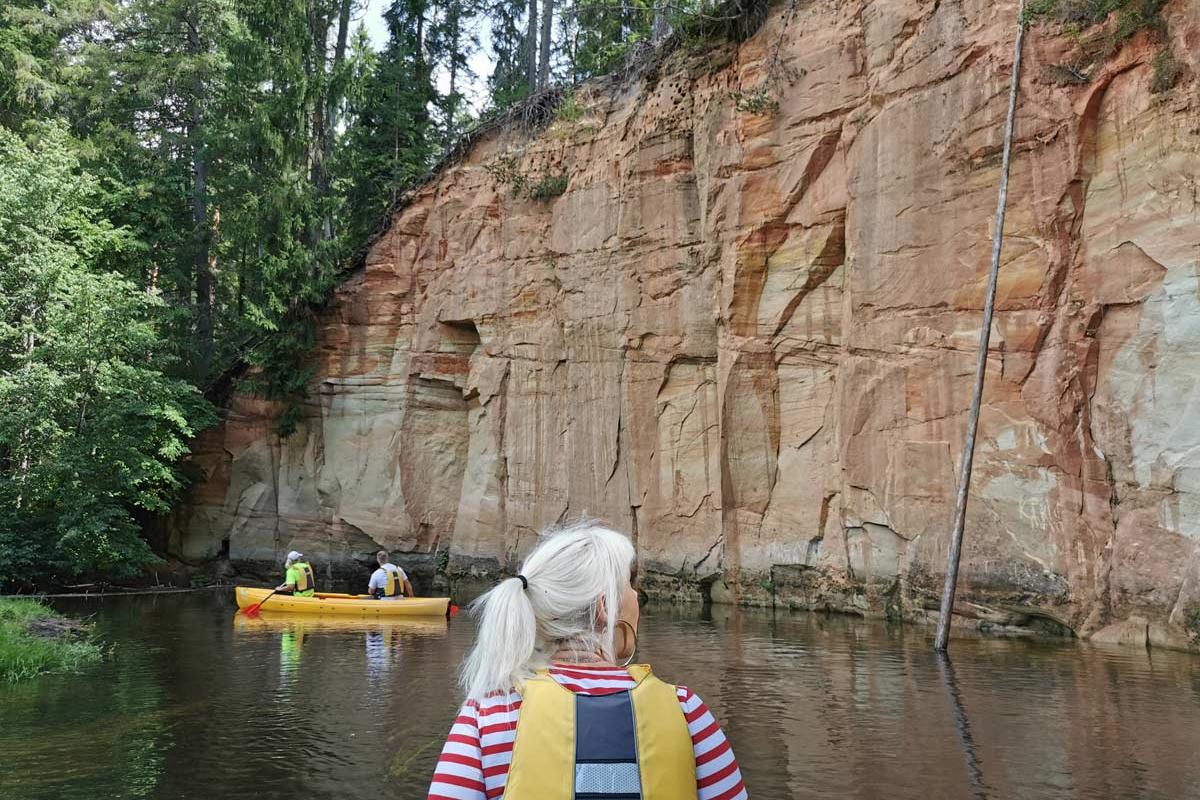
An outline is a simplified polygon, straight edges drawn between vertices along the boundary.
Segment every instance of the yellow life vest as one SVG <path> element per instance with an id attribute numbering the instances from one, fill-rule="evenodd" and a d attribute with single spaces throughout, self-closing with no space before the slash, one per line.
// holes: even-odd
<path id="1" fill-rule="evenodd" d="M 296 570 L 296 583 L 293 591 L 294 595 L 305 596 L 313 595 L 315 588 L 315 577 L 311 566 L 306 562 L 298 562 L 292 565 Z"/>
<path id="2" fill-rule="evenodd" d="M 643 800 L 695 800 L 697 796 L 694 750 L 686 721 L 674 687 L 653 676 L 648 665 L 631 665 L 627 668 L 638 684 L 628 691 L 592 696 L 572 693 L 544 672 L 527 682 L 523 693 L 511 763 L 503 800 L 573 800 L 577 797 L 602 798 L 639 797 Z"/>
<path id="3" fill-rule="evenodd" d="M 403 594 L 403 581 L 400 575 L 399 568 L 390 569 L 386 566 L 383 567 L 387 578 L 387 584 L 384 590 L 384 597 L 395 597 Z"/>

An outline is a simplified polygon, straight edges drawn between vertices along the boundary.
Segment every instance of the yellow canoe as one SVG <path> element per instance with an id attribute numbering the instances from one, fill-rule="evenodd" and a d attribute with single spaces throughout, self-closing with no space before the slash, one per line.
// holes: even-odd
<path id="1" fill-rule="evenodd" d="M 449 625 L 445 616 L 354 616 L 341 614 L 329 615 L 275 611 L 269 610 L 276 600 L 272 599 L 258 616 L 250 617 L 240 613 L 233 616 L 234 633 L 252 635 L 299 629 L 306 633 L 315 632 L 340 633 L 368 632 L 422 636 L 438 636 L 446 633 Z"/>
<path id="2" fill-rule="evenodd" d="M 318 593 L 311 597 L 302 597 L 280 594 L 274 594 L 262 609 L 265 611 L 337 615 L 350 615 L 362 617 L 447 616 L 450 598 L 432 598 L 418 597 L 395 600 L 378 600 L 365 595 L 356 595 L 333 593 Z M 264 601 L 270 593 L 270 589 L 239 586 L 234 589 L 239 609 Z"/>

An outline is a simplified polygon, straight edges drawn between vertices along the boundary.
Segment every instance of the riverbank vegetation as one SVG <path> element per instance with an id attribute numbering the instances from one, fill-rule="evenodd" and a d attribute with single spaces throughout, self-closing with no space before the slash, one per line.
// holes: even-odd
<path id="1" fill-rule="evenodd" d="M 192 437 L 216 420 L 215 408 L 233 387 L 283 402 L 281 435 L 294 429 L 311 376 L 306 364 L 316 312 L 363 249 L 382 214 L 460 138 L 461 132 L 554 85 L 573 84 L 618 67 L 638 48 L 690 23 L 685 37 L 737 35 L 739 20 L 762 17 L 766 0 L 732 0 L 719 8 L 693 0 L 612 4 L 597 0 L 391 0 L 373 41 L 363 24 L 365 0 L 129 0 L 99 4 L 78 0 L 13 0 L 0 5 L 0 589 L 134 574 L 156 559 L 139 534 L 148 518 L 169 511 L 188 479 L 183 463 Z M 548 201 L 566 189 L 567 176 L 554 173 L 532 188 L 533 197 Z M 491 63 L 491 75 L 473 74 L 477 63 Z"/>
<path id="2" fill-rule="evenodd" d="M 0 598 L 0 682 L 14 683 L 45 673 L 74 671 L 99 660 L 102 655 L 101 647 L 91 640 L 90 627 L 57 614 L 45 605 L 35 600 L 19 598 Z"/>

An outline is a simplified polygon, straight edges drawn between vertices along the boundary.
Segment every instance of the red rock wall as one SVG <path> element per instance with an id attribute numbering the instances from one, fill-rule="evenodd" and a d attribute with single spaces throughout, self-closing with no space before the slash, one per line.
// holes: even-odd
<path id="1" fill-rule="evenodd" d="M 513 130 L 488 136 L 401 209 L 321 323 L 316 381 L 302 429 L 284 442 L 273 436 L 270 407 L 235 397 L 223 426 L 204 437 L 196 460 L 207 476 L 176 523 L 174 546 L 185 557 L 213 556 L 227 537 L 234 559 L 267 560 L 295 547 L 334 563 L 376 548 L 450 554 L 448 569 L 493 569 L 524 553 L 542 526 L 586 514 L 633 533 L 651 592 L 920 617 L 939 586 L 980 330 L 1017 6 L 978 0 L 868 0 L 779 6 L 752 40 L 699 56 L 674 56 L 650 77 L 580 90 L 584 114 L 529 137 Z M 1171 92 L 1150 92 L 1155 45 L 1145 33 L 1125 44 L 1086 85 L 1061 85 L 1054 66 L 1069 58 L 1072 40 L 1038 28 L 1027 37 L 1005 247 L 963 565 L 964 614 L 990 623 L 1030 623 L 1044 612 L 1082 632 L 1186 645 L 1200 613 L 1200 284 L 1200 95 L 1200 6 L 1173 0 L 1166 11 L 1173 48 L 1186 73 Z M 531 179 L 566 173 L 566 193 L 545 201 L 518 198 L 486 168 L 507 156 Z"/>

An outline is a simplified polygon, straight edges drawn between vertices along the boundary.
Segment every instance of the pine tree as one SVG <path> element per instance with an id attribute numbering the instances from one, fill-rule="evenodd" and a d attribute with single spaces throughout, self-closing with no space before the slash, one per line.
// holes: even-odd
<path id="1" fill-rule="evenodd" d="M 231 20 L 228 0 L 134 0 L 120 7 L 107 32 L 86 50 L 84 62 L 86 69 L 74 100 L 82 111 L 75 126 L 91 144 L 95 168 L 103 173 L 108 185 L 133 202 L 113 206 L 116 222 L 129 226 L 148 247 L 150 258 L 142 279 L 162 292 L 181 312 L 179 338 L 193 378 L 202 385 L 208 380 L 214 354 L 215 297 L 218 277 L 213 248 L 213 222 L 210 206 L 210 143 L 214 123 L 209 113 L 221 91 L 226 62 L 220 43 Z M 190 345 L 181 337 L 190 333 Z"/>
<path id="2" fill-rule="evenodd" d="M 348 200 L 352 239 L 362 241 L 378 222 L 384 208 L 395 201 L 402 190 L 431 166 L 439 138 L 430 112 L 438 97 L 433 82 L 433 66 L 427 56 L 426 47 L 430 21 L 430 9 L 426 0 L 395 0 L 384 15 L 389 34 L 387 45 L 374 59 L 361 92 L 353 99 L 350 111 L 352 126 L 349 132 L 345 158 L 350 168 Z"/>
<path id="3" fill-rule="evenodd" d="M 472 22 L 480 15 L 481 10 L 476 0 L 443 0 L 427 49 L 430 58 L 447 77 L 447 91 L 438 98 L 443 145 L 448 147 L 456 140 L 465 119 L 469 119 L 469 112 L 464 105 L 463 84 L 475 77 L 469 67 L 468 60 L 479 47 L 478 39 L 471 33 Z"/>
<path id="4" fill-rule="evenodd" d="M 45 119 L 59 113 L 77 71 L 68 42 L 68 38 L 78 38 L 95 24 L 97 17 L 96 4 L 87 0 L 6 0 L 0 7 L 0 124 L 17 131 L 25 121 L 37 118 Z"/>
<path id="5" fill-rule="evenodd" d="M 467 75 L 476 0 L 396 0 L 388 10 L 389 43 L 382 54 L 372 53 L 364 32 L 350 31 L 358 0 L 124 0 L 110 7 L 83 0 L 12 0 L 0 9 L 0 151 L 0 217 L 29 221 L 0 232 L 0 524 L 0 584 L 42 562 L 60 574 L 125 569 L 148 557 L 130 509 L 165 512 L 179 481 L 173 461 L 186 452 L 186 438 L 211 418 L 188 383 L 210 390 L 235 365 L 254 364 L 252 389 L 290 402 L 280 426 L 287 432 L 310 385 L 314 314 L 389 202 L 431 166 L 439 146 L 452 140 L 464 118 L 462 82 Z M 513 56 L 514 92 L 527 92 L 525 52 Z M 448 76 L 450 90 L 439 96 L 434 77 Z"/>
<path id="6" fill-rule="evenodd" d="M 554 23 L 555 4 L 554 0 L 544 0 L 541 15 L 540 41 L 538 51 L 537 88 L 542 91 L 549 86 L 551 60 L 551 53 Z"/>
<path id="7" fill-rule="evenodd" d="M 647 0 L 623 0 L 619 4 L 609 0 L 577 0 L 564 12 L 570 21 L 573 35 L 572 50 L 572 73 L 577 81 L 607 73 L 619 67 L 630 45 L 650 37 L 654 16 L 652 4 Z"/>
<path id="8" fill-rule="evenodd" d="M 522 26 L 526 5 L 524 0 L 495 0 L 488 10 L 491 27 L 491 37 L 494 68 L 489 80 L 489 88 L 493 107 L 500 109 L 506 108 L 529 95 L 526 68 L 528 61 L 527 45 L 528 41 Z"/>

